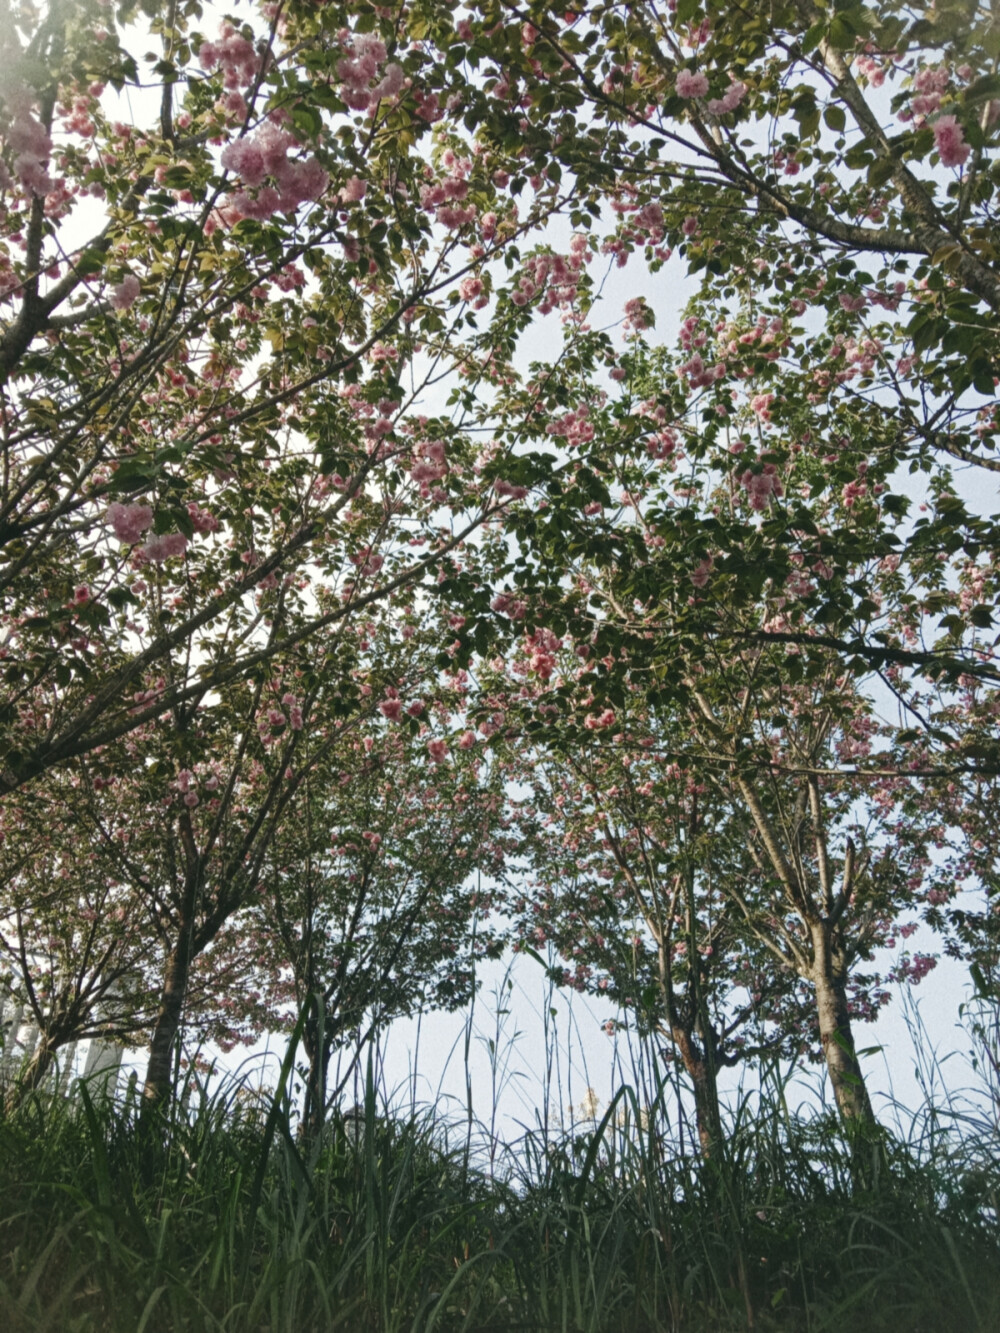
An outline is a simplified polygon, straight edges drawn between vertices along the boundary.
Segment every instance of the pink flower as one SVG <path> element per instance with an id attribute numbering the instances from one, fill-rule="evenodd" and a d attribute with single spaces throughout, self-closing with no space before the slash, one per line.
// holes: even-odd
<path id="1" fill-rule="evenodd" d="M 343 202 L 359 202 L 364 198 L 366 191 L 366 182 L 357 176 L 353 176 L 340 191 L 340 197 Z"/>
<path id="2" fill-rule="evenodd" d="M 21 107 L 11 124 L 7 134 L 8 147 L 15 153 L 28 153 L 43 162 L 48 159 L 52 146 L 52 139 L 41 123 L 30 111 Z"/>
<path id="3" fill-rule="evenodd" d="M 432 740 L 427 743 L 427 750 L 429 757 L 433 763 L 438 764 L 445 762 L 447 755 L 447 743 L 442 740 Z"/>
<path id="4" fill-rule="evenodd" d="M 41 199 L 54 190 L 54 183 L 47 170 L 46 166 L 35 155 L 28 153 L 23 153 L 18 155 L 14 162 L 14 168 L 24 188 Z"/>
<path id="5" fill-rule="evenodd" d="M 207 535 L 219 529 L 220 523 L 216 517 L 206 510 L 202 510 L 196 502 L 189 502 L 187 508 L 194 530 L 201 535 Z"/>
<path id="6" fill-rule="evenodd" d="M 721 115 L 735 110 L 741 103 L 746 93 L 746 85 L 738 81 L 733 81 L 728 88 L 722 98 L 710 99 L 707 103 L 707 108 L 713 115 Z"/>
<path id="7" fill-rule="evenodd" d="M 714 566 L 714 558 L 710 556 L 701 561 L 691 574 L 691 581 L 694 586 L 698 588 L 704 587 L 708 581 L 709 576 Z"/>
<path id="8" fill-rule="evenodd" d="M 262 183 L 266 173 L 263 155 L 260 145 L 252 139 L 242 138 L 228 145 L 221 155 L 221 164 L 226 169 L 238 174 L 246 185 L 254 187 Z"/>
<path id="9" fill-rule="evenodd" d="M 768 509 L 770 497 L 780 498 L 784 492 L 777 474 L 776 464 L 766 463 L 761 473 L 754 473 L 750 467 L 736 478 L 749 496 L 751 508 L 758 512 Z"/>
<path id="10" fill-rule="evenodd" d="M 187 537 L 182 532 L 150 537 L 141 549 L 145 558 L 154 562 L 160 563 L 170 558 L 184 555 L 188 542 Z"/>
<path id="11" fill-rule="evenodd" d="M 474 747 L 476 740 L 475 733 L 470 730 L 466 730 L 459 739 L 458 744 L 460 749 L 464 750 L 468 750 Z"/>
<path id="12" fill-rule="evenodd" d="M 526 497 L 528 493 L 528 487 L 514 484 L 504 479 L 500 479 L 495 482 L 494 488 L 495 492 L 498 496 L 510 496 L 514 499 L 522 499 Z"/>
<path id="13" fill-rule="evenodd" d="M 692 73 L 688 71 L 680 71 L 677 76 L 675 87 L 677 95 L 683 98 L 703 98 L 708 91 L 709 85 L 707 77 L 701 73 Z"/>
<path id="14" fill-rule="evenodd" d="M 72 605 L 79 606 L 84 605 L 91 600 L 92 594 L 88 585 L 80 585 L 75 588 L 72 600 Z"/>
<path id="15" fill-rule="evenodd" d="M 626 301 L 624 307 L 625 314 L 624 327 L 639 330 L 650 327 L 656 322 L 652 311 L 647 305 L 644 297 L 639 296 Z"/>
<path id="16" fill-rule="evenodd" d="M 110 304 L 114 310 L 127 310 L 137 299 L 140 293 L 140 284 L 138 278 L 130 274 L 125 277 L 121 283 L 111 289 Z"/>
<path id="17" fill-rule="evenodd" d="M 378 705 L 379 710 L 386 719 L 391 720 L 397 720 L 401 717 L 403 705 L 399 699 L 388 699 L 383 701 Z"/>
<path id="18" fill-rule="evenodd" d="M 585 729 L 594 730 L 600 729 L 613 724 L 615 720 L 615 714 L 613 709 L 607 708 L 600 715 L 587 714 L 584 720 Z"/>
<path id="19" fill-rule="evenodd" d="M 143 532 L 152 524 L 153 512 L 151 507 L 141 504 L 124 505 L 118 502 L 112 502 L 105 513 L 105 521 L 110 524 L 119 540 L 129 545 L 133 545 L 139 541 Z"/>
<path id="20" fill-rule="evenodd" d="M 935 142 L 942 166 L 957 167 L 963 165 L 970 153 L 970 147 L 965 141 L 962 127 L 954 115 L 946 115 L 938 118 L 934 125 Z"/>

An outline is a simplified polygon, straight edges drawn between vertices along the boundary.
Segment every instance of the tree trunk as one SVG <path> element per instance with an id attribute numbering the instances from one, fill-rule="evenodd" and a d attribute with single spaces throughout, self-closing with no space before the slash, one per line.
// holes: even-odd
<path id="1" fill-rule="evenodd" d="M 149 1057 L 142 1095 L 144 1110 L 162 1107 L 173 1091 L 173 1057 L 175 1044 L 180 1027 L 187 987 L 191 960 L 190 929 L 185 922 L 180 929 L 176 943 L 167 961 L 161 993 L 161 999 L 151 1038 Z"/>
<path id="2" fill-rule="evenodd" d="M 8 1091 L 5 1100 L 5 1110 L 9 1114 L 16 1110 L 27 1094 L 41 1086 L 50 1070 L 59 1044 L 40 1033 L 38 1042 L 27 1065 L 16 1079 Z"/>
<path id="3" fill-rule="evenodd" d="M 825 1059 L 838 1111 L 845 1122 L 860 1125 L 875 1125 L 875 1117 L 856 1052 L 847 999 L 845 969 L 839 965 L 825 928 L 825 923 L 821 923 L 814 933 L 815 972 L 812 979 L 815 989 L 820 1036 Z"/>
<path id="4" fill-rule="evenodd" d="M 319 1021 L 315 1006 L 324 1002 L 320 993 L 313 997 L 314 1005 L 303 1027 L 303 1046 L 307 1059 L 301 1128 L 302 1138 L 312 1140 L 321 1132 L 325 1119 L 327 1080 L 332 1044 L 328 1025 Z"/>
<path id="5" fill-rule="evenodd" d="M 703 1011 L 696 965 L 691 966 L 687 982 L 689 995 L 680 1007 L 676 1002 L 672 979 L 672 965 L 666 933 L 661 929 L 657 934 L 659 985 L 667 1028 L 693 1086 L 697 1132 L 702 1155 L 707 1159 L 717 1152 L 722 1140 L 722 1126 L 714 1064 L 715 1053 L 709 1040 L 700 1047 L 696 1037 L 697 1015 Z M 696 957 L 697 942 L 689 931 L 689 957 Z"/>
<path id="6" fill-rule="evenodd" d="M 671 1027 L 671 1035 L 687 1072 L 692 1081 L 695 1104 L 696 1126 L 702 1155 L 708 1159 L 717 1153 L 722 1139 L 721 1117 L 716 1082 L 706 1056 L 699 1047 L 693 1033 L 682 1026 L 676 1025 Z"/>

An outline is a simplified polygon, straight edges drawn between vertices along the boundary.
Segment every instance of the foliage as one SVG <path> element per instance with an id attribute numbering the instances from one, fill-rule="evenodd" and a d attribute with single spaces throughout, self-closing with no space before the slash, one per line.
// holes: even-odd
<path id="1" fill-rule="evenodd" d="M 120 1108 L 84 1097 L 72 1102 L 35 1095 L 3 1123 L 0 1301 L 5 1326 L 13 1330 L 238 1328 L 249 1333 L 283 1333 L 304 1325 L 385 1330 L 559 1328 L 569 1331 L 743 1328 L 836 1328 L 863 1304 L 866 1329 L 989 1329 L 1000 1308 L 996 1276 L 996 1143 L 984 1124 L 942 1129 L 940 1107 L 906 1139 L 883 1135 L 867 1142 L 868 1184 L 857 1190 L 857 1145 L 846 1144 L 834 1120 L 788 1115 L 781 1087 L 766 1086 L 758 1105 L 743 1100 L 726 1119 L 726 1154 L 709 1162 L 679 1151 L 668 1120 L 669 1084 L 663 1083 L 648 1112 L 626 1089 L 600 1121 L 555 1139 L 532 1133 L 483 1174 L 467 1152 L 465 1130 L 427 1112 L 401 1117 L 383 1104 L 369 1070 L 360 1134 L 335 1115 L 321 1140 L 304 1150 L 295 1142 L 287 1104 L 239 1084 L 210 1096 L 197 1085 L 163 1143 L 139 1134 L 135 1099 Z"/>
<path id="2" fill-rule="evenodd" d="M 170 1128 L 183 1026 L 224 1041 L 303 1022 L 308 1138 L 320 1153 L 328 1058 L 351 1031 L 474 991 L 473 959 L 500 951 L 499 888 L 533 866 L 541 899 L 522 886 L 518 930 L 558 943 L 570 984 L 606 986 L 643 1030 L 667 1031 L 699 1093 L 706 1199 L 736 1207 L 741 1125 L 723 1126 L 711 1080 L 740 1050 L 823 1051 L 840 1112 L 864 1142 L 877 1142 L 851 1021 L 873 1015 L 886 995 L 875 952 L 923 927 L 970 964 L 980 1006 L 995 1008 L 1000 910 L 995 863 L 998 535 L 994 506 L 1000 267 L 993 217 L 1000 129 L 999 32 L 993 8 L 975 3 L 605 3 L 560 11 L 536 2 L 415 0 L 405 7 L 275 0 L 216 13 L 193 0 L 13 0 L 0 35 L 0 761 L 3 972 L 44 1035 L 10 1105 L 41 1083 L 58 1048 L 86 1033 L 149 1034 L 144 1151 L 172 1153 L 148 1127 Z M 736 1291 L 747 1315 L 759 1295 L 740 1242 L 724 1282 L 671 1271 L 670 1319 Z M 525 1264 L 544 1273 L 550 1235 L 575 1238 L 596 1149 L 556 1226 L 551 1192 Z M 658 274 L 687 284 L 676 335 L 656 336 Z M 605 1215 L 608 1244 L 676 1234 L 669 1218 L 637 1231 L 616 1202 Z M 813 1168 L 801 1125 L 787 1140 L 808 1191 L 843 1163 Z M 314 1170 L 286 1143 L 298 1227 Z M 573 1311 L 539 1296 L 539 1319 L 586 1322 L 580 1286 Z M 609 1266 L 590 1296 L 618 1319 L 618 1286 Z M 382 1246 L 379 1321 L 390 1323 L 389 1250 Z M 917 982 L 935 959 L 915 950 L 896 975 Z M 514 1261 L 514 1241 L 480 1265 L 491 1276 Z M 259 1155 L 246 1235 L 272 1159 Z M 850 1184 L 859 1200 L 873 1177 L 851 1156 Z M 428 1289 L 411 1309 L 405 1317 L 434 1326 Z M 617 271 L 634 293 L 610 309 Z M 671 1200 L 688 1197 L 670 1174 L 657 1178 Z M 103 1140 L 85 1103 L 95 1163 Z"/>

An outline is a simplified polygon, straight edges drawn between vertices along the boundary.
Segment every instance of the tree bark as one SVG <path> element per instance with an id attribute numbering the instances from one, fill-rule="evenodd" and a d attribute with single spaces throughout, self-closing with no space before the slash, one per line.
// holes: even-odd
<path id="1" fill-rule="evenodd" d="M 671 1034 L 686 1071 L 692 1082 L 695 1105 L 696 1128 L 702 1155 L 707 1159 L 717 1154 L 722 1140 L 722 1127 L 716 1082 L 705 1054 L 699 1047 L 692 1031 L 680 1025 L 673 1025 L 671 1029 Z"/>
<path id="2" fill-rule="evenodd" d="M 162 1107 L 173 1091 L 173 1052 L 180 1026 L 187 989 L 191 959 L 191 932 L 188 922 L 183 922 L 177 940 L 168 958 L 161 991 L 161 998 L 150 1042 L 150 1052 L 142 1094 L 144 1110 Z"/>
<path id="3" fill-rule="evenodd" d="M 829 937 L 828 922 L 819 922 L 813 929 L 815 967 L 812 979 L 815 989 L 820 1038 L 837 1108 L 844 1122 L 860 1125 L 874 1125 L 876 1121 L 856 1052 L 847 998 L 846 971 Z"/>
<path id="4" fill-rule="evenodd" d="M 307 1059 L 301 1128 L 302 1139 L 313 1140 L 322 1130 L 325 1119 L 327 1078 L 332 1046 L 330 1029 L 327 1023 L 320 1023 L 318 1015 L 313 1008 L 303 1028 L 303 1046 Z M 316 1004 L 324 1003 L 323 997 L 318 994 L 313 998 Z"/>
<path id="5" fill-rule="evenodd" d="M 44 1033 L 39 1036 L 38 1043 L 26 1067 L 8 1090 L 5 1100 L 5 1110 L 9 1114 L 16 1110 L 27 1094 L 41 1086 L 50 1071 L 59 1043 L 47 1038 Z"/>

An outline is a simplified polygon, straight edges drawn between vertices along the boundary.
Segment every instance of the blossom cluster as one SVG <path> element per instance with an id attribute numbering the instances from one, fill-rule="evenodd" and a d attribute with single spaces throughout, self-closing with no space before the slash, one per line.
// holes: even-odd
<path id="1" fill-rule="evenodd" d="M 229 226 L 244 218 L 264 221 L 277 212 L 293 212 L 304 203 L 320 199 L 330 181 L 327 173 L 315 157 L 289 158 L 289 151 L 299 147 L 297 139 L 272 119 L 265 122 L 254 135 L 234 141 L 222 152 L 222 165 L 236 174 L 245 188 L 228 197 L 218 213 Z M 276 184 L 264 185 L 265 178 L 271 178 Z"/>
<path id="2" fill-rule="evenodd" d="M 24 90 L 6 94 L 8 104 L 15 113 L 6 133 L 7 144 L 14 157 L 14 169 L 23 188 L 38 197 L 43 197 L 53 190 L 54 184 L 47 170 L 49 157 L 52 149 L 52 139 L 48 132 L 31 109 L 30 95 Z"/>
<path id="3" fill-rule="evenodd" d="M 576 298 L 583 267 L 590 259 L 587 238 L 581 233 L 571 239 L 568 256 L 551 253 L 541 253 L 535 256 L 521 275 L 510 300 L 516 305 L 523 307 L 536 296 L 540 297 L 538 308 L 539 313 L 545 315 L 557 308 L 564 309 L 572 305 Z"/>
<path id="4" fill-rule="evenodd" d="M 387 51 L 385 44 L 373 34 L 353 34 L 344 29 L 340 34 L 341 45 L 347 54 L 337 64 L 337 74 L 341 82 L 341 97 L 350 109 L 360 111 L 369 110 L 382 100 L 396 97 L 403 91 L 405 83 L 404 71 L 400 65 L 393 63 L 386 65 Z"/>
<path id="5" fill-rule="evenodd" d="M 749 497 L 751 508 L 756 511 L 762 511 L 768 508 L 771 497 L 779 498 L 784 494 L 781 481 L 777 474 L 777 466 L 773 463 L 765 463 L 761 472 L 754 472 L 751 468 L 747 468 L 737 476 L 737 481 Z"/>
<path id="6" fill-rule="evenodd" d="M 238 33 L 231 23 L 224 23 L 221 28 L 219 41 L 203 41 L 198 51 L 199 62 L 206 73 L 222 69 L 224 86 L 229 90 L 235 90 L 249 86 L 256 78 L 261 68 L 261 61 L 252 42 Z"/>

